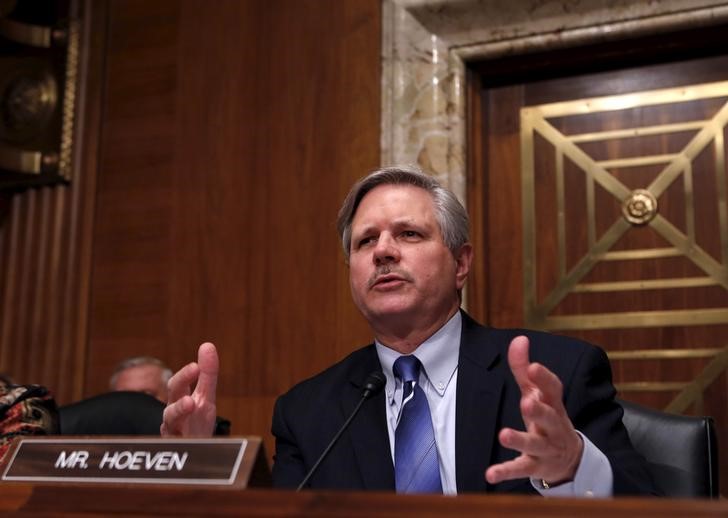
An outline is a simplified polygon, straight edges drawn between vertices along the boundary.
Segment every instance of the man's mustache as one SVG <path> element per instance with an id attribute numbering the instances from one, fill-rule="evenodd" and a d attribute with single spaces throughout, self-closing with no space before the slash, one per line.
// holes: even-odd
<path id="1" fill-rule="evenodd" d="M 403 270 L 399 268 L 394 267 L 390 265 L 384 265 L 377 268 L 367 282 L 367 287 L 372 288 L 378 281 L 382 276 L 389 275 L 395 275 L 403 280 L 409 282 L 413 282 L 414 279 L 408 273 Z"/>

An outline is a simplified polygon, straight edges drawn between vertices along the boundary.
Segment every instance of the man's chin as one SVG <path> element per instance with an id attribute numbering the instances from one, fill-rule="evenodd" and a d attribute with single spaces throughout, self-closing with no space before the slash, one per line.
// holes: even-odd
<path id="1" fill-rule="evenodd" d="M 399 320 L 410 317 L 416 313 L 412 305 L 401 303 L 397 304 L 391 303 L 393 304 L 381 304 L 374 306 L 367 307 L 366 310 L 362 312 L 367 320 L 371 322 L 384 322 L 392 320 Z"/>

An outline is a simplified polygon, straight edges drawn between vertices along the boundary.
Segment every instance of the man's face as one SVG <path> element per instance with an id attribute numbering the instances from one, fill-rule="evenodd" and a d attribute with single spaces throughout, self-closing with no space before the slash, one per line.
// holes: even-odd
<path id="1" fill-rule="evenodd" d="M 165 403 L 167 402 L 167 389 L 166 384 L 162 382 L 162 372 L 159 366 L 147 364 L 149 365 L 140 365 L 129 368 L 119 373 L 114 390 L 121 391 L 130 391 L 143 392 L 153 396 Z"/>
<path id="2" fill-rule="evenodd" d="M 427 191 L 411 185 L 380 185 L 368 192 L 361 201 L 352 222 L 350 258 L 350 284 L 354 302 L 375 330 L 423 326 L 429 326 L 438 321 L 440 326 L 460 306 L 458 291 L 464 285 L 470 265 L 471 248 L 469 244 L 463 246 L 454 257 L 443 241 L 440 229 L 436 220 L 433 199 Z"/>

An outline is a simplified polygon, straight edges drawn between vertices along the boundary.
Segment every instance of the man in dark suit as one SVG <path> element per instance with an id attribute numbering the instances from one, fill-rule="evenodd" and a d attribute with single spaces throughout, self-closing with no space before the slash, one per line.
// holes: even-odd
<path id="1" fill-rule="evenodd" d="M 461 293 L 472 261 L 472 247 L 468 241 L 468 217 L 455 196 L 426 174 L 393 167 L 374 172 L 353 186 L 340 211 L 338 226 L 350 270 L 352 297 L 374 332 L 375 343 L 357 351 L 320 374 L 296 386 L 277 400 L 272 424 L 277 446 L 273 474 L 276 487 L 297 487 L 360 400 L 365 379 L 373 371 L 383 371 L 387 383 L 383 392 L 363 402 L 360 413 L 308 482 L 312 488 L 363 489 L 457 493 L 469 491 L 514 491 L 571 496 L 603 496 L 654 492 L 643 461 L 632 448 L 621 420 L 621 409 L 615 401 L 609 364 L 602 350 L 580 341 L 523 330 L 499 330 L 481 327 L 460 309 Z M 201 345 L 197 362 L 182 368 L 169 382 L 170 399 L 162 427 L 162 435 L 197 435 L 210 433 L 219 360 L 213 344 Z"/>

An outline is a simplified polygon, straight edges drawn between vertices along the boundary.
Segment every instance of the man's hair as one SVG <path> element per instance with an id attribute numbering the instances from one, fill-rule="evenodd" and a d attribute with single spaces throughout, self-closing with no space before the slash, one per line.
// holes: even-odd
<path id="1" fill-rule="evenodd" d="M 161 371 L 161 380 L 163 384 L 167 383 L 173 374 L 172 370 L 168 367 L 160 360 L 156 358 L 148 356 L 139 356 L 122 360 L 115 368 L 109 382 L 110 387 L 113 391 L 121 372 L 134 367 L 146 365 L 153 365 L 159 367 Z"/>
<path id="2" fill-rule="evenodd" d="M 341 239 L 345 257 L 349 259 L 351 244 L 351 225 L 359 205 L 364 196 L 376 187 L 382 185 L 411 185 L 427 191 L 432 197 L 435 209 L 435 215 L 445 244 L 454 255 L 469 239 L 469 219 L 466 211 L 455 195 L 450 191 L 442 186 L 436 179 L 415 168 L 407 167 L 390 167 L 378 169 L 357 182 L 348 193 L 339 212 L 337 220 L 337 229 Z"/>

